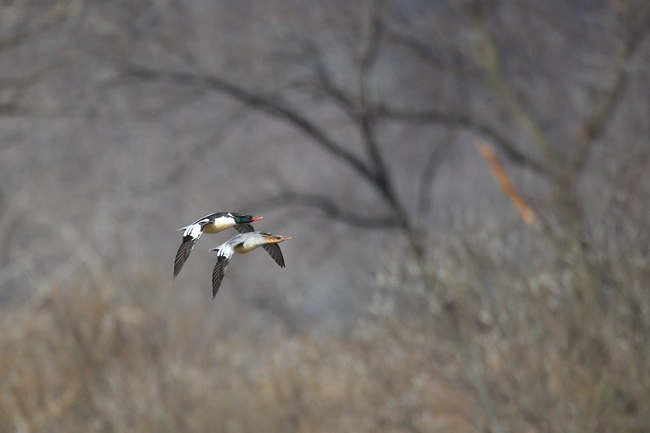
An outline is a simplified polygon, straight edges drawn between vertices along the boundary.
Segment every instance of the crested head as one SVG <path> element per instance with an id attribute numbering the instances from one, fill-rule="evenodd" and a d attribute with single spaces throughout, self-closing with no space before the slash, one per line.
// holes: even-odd
<path id="1" fill-rule="evenodd" d="M 274 235 L 266 232 L 262 232 L 260 233 L 264 239 L 266 243 L 279 243 L 291 239 L 291 237 L 285 237 L 278 235 Z"/>
<path id="2" fill-rule="evenodd" d="M 230 213 L 231 217 L 232 217 L 236 224 L 244 224 L 249 223 L 262 219 L 262 217 L 258 217 L 236 213 Z"/>

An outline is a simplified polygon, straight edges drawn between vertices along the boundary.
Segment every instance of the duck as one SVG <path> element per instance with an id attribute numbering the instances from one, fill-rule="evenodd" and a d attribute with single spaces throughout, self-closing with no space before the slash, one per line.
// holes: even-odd
<path id="1" fill-rule="evenodd" d="M 216 212 L 200 218 L 189 225 L 177 229 L 184 231 L 181 244 L 176 254 L 174 264 L 174 273 L 173 280 L 177 277 L 188 258 L 194 246 L 203 233 L 207 233 L 212 234 L 220 232 L 232 227 L 236 229 L 239 233 L 253 232 L 255 230 L 250 223 L 254 222 L 263 218 L 235 212 Z"/>
<path id="2" fill-rule="evenodd" d="M 235 254 L 245 254 L 261 246 L 267 250 L 275 261 L 281 268 L 285 267 L 284 259 L 278 243 L 291 239 L 291 237 L 286 237 L 263 232 L 254 231 L 236 235 L 226 242 L 208 251 L 217 251 L 217 260 L 213 270 L 212 279 L 212 285 L 213 299 L 215 298 L 225 274 L 226 269 L 234 253 Z"/>

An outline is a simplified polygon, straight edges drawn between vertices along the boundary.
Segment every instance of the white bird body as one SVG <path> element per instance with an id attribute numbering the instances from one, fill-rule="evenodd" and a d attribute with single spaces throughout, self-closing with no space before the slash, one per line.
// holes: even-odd
<path id="1" fill-rule="evenodd" d="M 232 227 L 235 227 L 237 224 L 232 217 L 225 216 L 221 216 L 216 218 L 210 223 L 206 224 L 203 228 L 203 232 L 212 234 L 213 233 L 217 233 Z"/>
<path id="2" fill-rule="evenodd" d="M 234 252 L 238 254 L 242 254 L 247 253 L 266 243 L 264 242 L 260 243 L 259 240 L 249 236 L 243 243 L 237 244 L 234 248 Z"/>

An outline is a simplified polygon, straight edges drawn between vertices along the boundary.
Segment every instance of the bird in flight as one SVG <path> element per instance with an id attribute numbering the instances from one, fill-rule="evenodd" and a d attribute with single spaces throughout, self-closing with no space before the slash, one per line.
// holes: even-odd
<path id="1" fill-rule="evenodd" d="M 263 232 L 249 232 L 236 235 L 226 242 L 217 247 L 209 249 L 217 252 L 217 261 L 213 269 L 212 280 L 213 298 L 215 297 L 224 277 L 226 269 L 233 254 L 245 254 L 261 246 L 267 250 L 271 256 L 281 268 L 285 267 L 284 261 L 281 250 L 278 243 L 291 239 L 291 237 L 285 237 Z"/>
<path id="2" fill-rule="evenodd" d="M 262 217 L 256 217 L 249 215 L 233 212 L 217 212 L 200 218 L 189 225 L 181 228 L 178 230 L 184 230 L 183 235 L 182 242 L 176 254 L 174 264 L 174 279 L 178 275 L 189 256 L 194 245 L 203 233 L 217 233 L 232 227 L 240 233 L 254 232 L 254 229 L 250 223 L 262 219 Z M 273 252 L 269 249 L 266 250 L 273 256 Z"/>

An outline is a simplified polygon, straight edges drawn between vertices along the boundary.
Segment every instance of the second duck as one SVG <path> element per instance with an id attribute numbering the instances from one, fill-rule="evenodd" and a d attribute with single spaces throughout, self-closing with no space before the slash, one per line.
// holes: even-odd
<path id="1" fill-rule="evenodd" d="M 281 268 L 285 267 L 283 256 L 278 243 L 291 239 L 291 237 L 285 237 L 263 232 L 249 232 L 237 235 L 226 242 L 217 247 L 210 249 L 210 251 L 217 251 L 217 261 L 213 270 L 212 279 L 213 298 L 215 297 L 224 277 L 226 269 L 234 253 L 241 254 L 247 253 L 261 246 L 265 248 L 276 262 Z"/>

